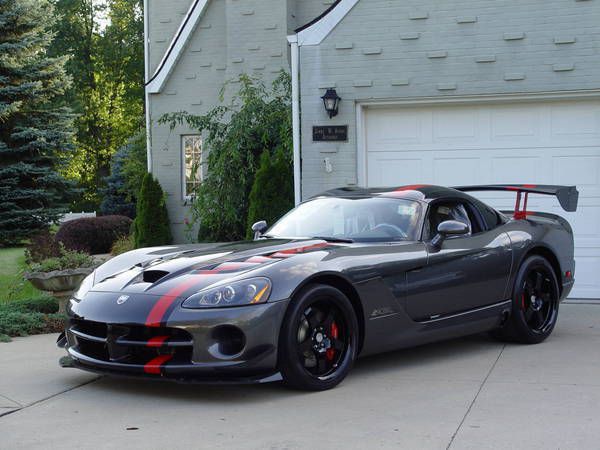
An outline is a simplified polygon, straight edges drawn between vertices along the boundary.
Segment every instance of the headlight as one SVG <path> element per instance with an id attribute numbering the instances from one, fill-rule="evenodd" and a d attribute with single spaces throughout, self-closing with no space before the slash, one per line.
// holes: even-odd
<path id="1" fill-rule="evenodd" d="M 271 283 L 269 279 L 260 277 L 221 285 L 203 290 L 187 298 L 181 305 L 186 308 L 200 308 L 223 307 L 257 304 L 266 302 L 271 292 Z"/>
<path id="2" fill-rule="evenodd" d="M 88 275 L 82 282 L 77 290 L 73 293 L 73 298 L 77 300 L 82 300 L 83 298 L 89 291 L 93 286 L 94 280 L 94 274 L 92 271 L 92 274 Z"/>

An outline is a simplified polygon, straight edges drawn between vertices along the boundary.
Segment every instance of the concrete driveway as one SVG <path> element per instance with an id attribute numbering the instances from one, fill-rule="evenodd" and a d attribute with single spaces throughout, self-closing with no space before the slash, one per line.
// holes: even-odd
<path id="1" fill-rule="evenodd" d="M 216 387 L 101 378 L 72 369 L 60 369 L 56 361 L 63 353 L 54 346 L 56 335 L 35 336 L 0 345 L 0 448 L 136 448 L 153 449 L 176 448 L 390 448 L 479 449 L 484 448 L 541 449 L 596 448 L 600 447 L 600 305 L 563 304 L 555 333 L 544 343 L 536 346 L 502 345 L 482 335 L 361 359 L 347 380 L 336 389 L 322 393 L 302 393 L 290 391 L 279 385 Z"/>

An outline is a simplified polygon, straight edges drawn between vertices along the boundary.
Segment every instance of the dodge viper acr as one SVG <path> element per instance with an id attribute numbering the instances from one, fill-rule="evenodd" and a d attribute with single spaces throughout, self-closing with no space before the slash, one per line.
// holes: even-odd
<path id="1" fill-rule="evenodd" d="M 568 295 L 574 283 L 574 233 L 566 220 L 552 213 L 526 211 L 529 194 L 552 195 L 565 210 L 575 212 L 579 195 L 575 187 L 539 185 L 497 185 L 450 188 L 423 184 L 383 189 L 344 188 L 328 191 L 299 205 L 268 229 L 263 221 L 256 224 L 254 241 L 159 247 L 135 250 L 110 260 L 85 279 L 68 304 L 68 325 L 57 343 L 68 352 L 64 365 L 106 374 L 211 383 L 284 381 L 292 387 L 313 390 L 331 389 L 347 375 L 357 357 L 487 331 L 499 338 L 529 344 L 539 343 L 549 336 L 556 323 L 560 301 Z M 465 192 L 490 190 L 513 192 L 517 198 L 515 210 L 499 212 Z"/>

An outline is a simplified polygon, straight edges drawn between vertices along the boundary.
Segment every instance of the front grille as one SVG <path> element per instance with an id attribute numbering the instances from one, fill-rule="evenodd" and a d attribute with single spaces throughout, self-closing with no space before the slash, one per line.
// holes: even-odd
<path id="1" fill-rule="evenodd" d="M 128 364 L 143 365 L 155 358 L 162 355 L 171 355 L 170 362 L 177 364 L 191 364 L 193 341 L 191 335 L 186 331 L 178 328 L 160 327 L 151 327 L 136 325 L 107 324 L 79 319 L 71 319 L 68 330 L 69 345 L 74 347 L 82 354 L 98 360 Z"/>

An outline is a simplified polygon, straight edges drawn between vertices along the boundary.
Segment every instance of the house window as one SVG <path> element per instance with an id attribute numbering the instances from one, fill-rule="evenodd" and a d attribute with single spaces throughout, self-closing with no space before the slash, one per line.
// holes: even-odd
<path id="1" fill-rule="evenodd" d="M 202 165 L 202 138 L 198 135 L 188 135 L 182 137 L 183 159 L 183 194 L 184 198 L 189 198 L 195 194 L 199 185 L 201 184 L 203 176 Z"/>

